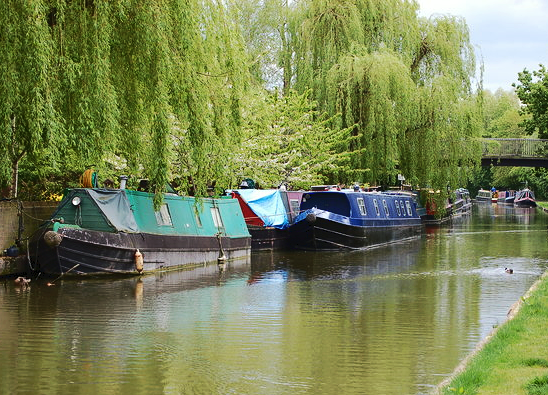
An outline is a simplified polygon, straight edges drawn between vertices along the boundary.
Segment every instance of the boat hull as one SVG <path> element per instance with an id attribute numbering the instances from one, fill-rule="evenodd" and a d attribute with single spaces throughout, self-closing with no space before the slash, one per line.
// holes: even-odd
<path id="1" fill-rule="evenodd" d="M 353 225 L 346 218 L 323 211 L 317 210 L 308 214 L 307 218 L 294 224 L 290 228 L 290 239 L 293 247 L 302 250 L 335 250 L 348 249 L 352 250 L 373 248 L 421 236 L 422 226 L 420 219 L 399 224 L 396 220 L 390 222 L 384 221 L 370 221 L 370 225 Z"/>
<path id="2" fill-rule="evenodd" d="M 537 205 L 533 191 L 527 188 L 520 190 L 516 193 L 514 201 L 514 205 L 518 207 L 526 207 L 530 208 L 532 207 L 536 207 Z"/>
<path id="3" fill-rule="evenodd" d="M 222 262 L 250 256 L 251 244 L 250 237 L 234 238 L 227 237 L 164 235 L 119 232 L 113 233 L 71 228 L 60 228 L 55 232 L 51 230 L 42 232 L 33 239 L 29 246 L 29 254 L 33 270 L 49 275 L 72 274 L 98 274 L 102 273 L 139 274 L 136 265 L 135 254 L 138 248 L 143 257 L 143 266 L 142 273 L 171 270 L 188 266 L 218 262 L 220 257 Z M 53 245 L 45 241 L 53 235 L 59 241 Z"/>
<path id="4" fill-rule="evenodd" d="M 468 202 L 458 206 L 452 206 L 449 211 L 449 214 L 440 218 L 436 218 L 436 216 L 432 215 L 427 215 L 421 216 L 422 222 L 426 225 L 440 225 L 447 222 L 450 222 L 460 217 L 471 213 L 472 203 Z"/>
<path id="5" fill-rule="evenodd" d="M 249 226 L 248 224 L 248 230 L 251 236 L 251 248 L 254 250 L 275 250 L 288 248 L 289 244 L 289 233 L 288 229 L 281 229 L 270 227 L 263 227 Z"/>
<path id="6" fill-rule="evenodd" d="M 517 201 L 514 201 L 514 205 L 518 207 L 535 208 L 537 205 L 536 201 L 532 200 L 521 200 Z"/>

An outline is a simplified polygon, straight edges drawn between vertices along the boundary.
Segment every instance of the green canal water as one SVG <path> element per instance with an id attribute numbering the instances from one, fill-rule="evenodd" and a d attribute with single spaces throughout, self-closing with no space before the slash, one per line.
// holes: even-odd
<path id="1" fill-rule="evenodd" d="M 32 281 L 29 288 L 19 288 L 12 280 L 0 280 L 0 394 L 265 394 L 269 395 L 322 394 L 429 394 L 494 327 L 504 322 L 508 311 L 548 267 L 547 215 L 538 210 L 484 204 L 474 206 L 472 214 L 454 223 L 426 230 L 420 239 L 363 252 L 281 252 L 252 254 L 250 261 L 230 265 L 221 273 L 215 265 L 193 270 L 145 276 L 141 278 L 61 279 L 49 287 L 45 281 Z M 504 267 L 514 268 L 514 274 L 504 273 Z"/>

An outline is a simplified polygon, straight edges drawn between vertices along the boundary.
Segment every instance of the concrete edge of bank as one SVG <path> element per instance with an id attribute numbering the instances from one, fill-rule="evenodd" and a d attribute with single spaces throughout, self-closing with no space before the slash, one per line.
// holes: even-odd
<path id="1" fill-rule="evenodd" d="M 450 384 L 453 379 L 457 377 L 460 373 L 464 372 L 473 358 L 481 352 L 485 346 L 497 333 L 499 329 L 505 325 L 517 315 L 527 299 L 534 293 L 541 283 L 548 280 L 548 271 L 545 271 L 532 285 L 523 296 L 523 297 L 512 305 L 507 314 L 505 321 L 496 327 L 481 341 L 476 345 L 475 349 L 464 358 L 450 375 L 437 385 L 431 395 L 441 395 L 443 390 Z"/>
<path id="2" fill-rule="evenodd" d="M 0 280 L 5 277 L 18 276 L 23 276 L 27 275 L 31 272 L 28 263 L 26 255 L 20 255 L 16 257 L 12 257 L 0 256 Z"/>

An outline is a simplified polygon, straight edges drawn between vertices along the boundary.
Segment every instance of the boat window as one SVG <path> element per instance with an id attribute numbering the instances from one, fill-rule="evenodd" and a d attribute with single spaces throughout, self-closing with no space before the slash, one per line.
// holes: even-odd
<path id="1" fill-rule="evenodd" d="M 222 228 L 224 227 L 222 219 L 218 208 L 216 207 L 211 207 L 210 209 L 212 216 L 214 224 L 217 228 Z"/>
<path id="2" fill-rule="evenodd" d="M 402 215 L 405 216 L 406 216 L 406 213 L 404 208 L 404 204 L 403 200 L 400 200 L 400 204 L 402 212 Z"/>
<path id="3" fill-rule="evenodd" d="M 300 203 L 299 199 L 289 199 L 290 203 L 291 211 L 294 213 L 298 214 L 300 211 Z"/>
<path id="4" fill-rule="evenodd" d="M 380 216 L 380 213 L 378 203 L 376 199 L 373 199 L 373 201 L 377 217 L 378 216 Z"/>
<path id="5" fill-rule="evenodd" d="M 163 226 L 172 226 L 172 222 L 171 217 L 168 206 L 167 204 L 163 204 L 160 208 L 160 210 L 159 211 L 155 211 L 155 215 L 156 219 L 158 225 Z"/>
<path id="6" fill-rule="evenodd" d="M 362 198 L 357 198 L 357 201 L 359 209 L 361 215 L 365 215 L 366 217 L 367 213 L 366 206 L 365 207 L 364 199 Z"/>
<path id="7" fill-rule="evenodd" d="M 386 216 L 389 217 L 390 215 L 388 206 L 386 200 L 383 199 L 382 201 L 384 210 Z"/>
<path id="8" fill-rule="evenodd" d="M 395 200 L 396 211 L 397 211 L 398 216 L 401 216 L 401 214 L 399 202 L 398 200 Z"/>
<path id="9" fill-rule="evenodd" d="M 412 211 L 410 203 L 411 202 L 407 200 L 405 203 L 406 203 L 407 212 L 408 216 L 412 216 Z"/>

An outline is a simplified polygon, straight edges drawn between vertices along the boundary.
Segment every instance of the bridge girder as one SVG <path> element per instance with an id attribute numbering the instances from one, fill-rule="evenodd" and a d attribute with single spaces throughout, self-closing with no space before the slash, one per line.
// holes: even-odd
<path id="1" fill-rule="evenodd" d="M 498 166 L 521 167 L 548 167 L 548 158 L 512 158 L 490 157 L 483 157 L 481 160 L 481 166 Z"/>

